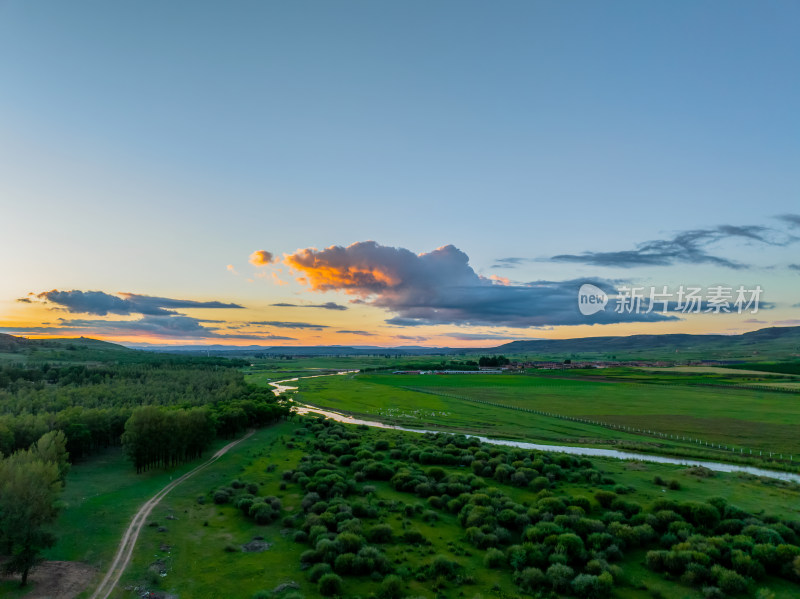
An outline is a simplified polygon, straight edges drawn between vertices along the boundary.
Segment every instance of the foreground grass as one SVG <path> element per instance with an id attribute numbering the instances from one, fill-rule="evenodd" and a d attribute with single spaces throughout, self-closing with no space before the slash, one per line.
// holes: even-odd
<path id="1" fill-rule="evenodd" d="M 271 591 L 290 582 L 293 588 L 274 596 L 320 597 L 318 587 L 301 567 L 300 557 L 309 545 L 294 541 L 295 525 L 287 526 L 286 517 L 295 522 L 304 515 L 300 504 L 305 492 L 295 483 L 285 483 L 281 472 L 296 470 L 317 436 L 297 438 L 290 435 L 300 424 L 285 423 L 258 432 L 219 461 L 171 492 L 151 515 L 151 525 L 144 529 L 128 572 L 114 597 L 131 598 L 135 587 L 199 599 L 222 597 L 249 599 L 258 591 Z M 438 518 L 430 521 L 419 515 L 431 506 L 411 494 L 395 490 L 388 482 L 370 480 L 373 491 L 366 499 L 373 506 L 396 506 L 379 509 L 379 521 L 389 525 L 397 539 L 409 527 L 420 531 L 429 544 L 398 543 L 380 546 L 388 559 L 403 575 L 403 596 L 421 597 L 526 596 L 513 582 L 508 565 L 491 570 L 484 566 L 485 552 L 466 541 L 465 532 L 453 513 L 438 509 Z M 794 486 L 725 474 L 699 476 L 680 466 L 633 463 L 607 459 L 596 459 L 591 461 L 600 473 L 629 490 L 625 495 L 649 510 L 655 501 L 666 497 L 681 502 L 724 496 L 730 503 L 755 514 L 772 514 L 784 518 L 799 519 L 800 494 Z M 674 580 L 669 580 L 643 566 L 645 550 L 630 550 L 619 564 L 623 573 L 612 596 L 622 598 L 701 599 L 702 592 Z M 281 517 L 269 524 L 257 525 L 232 504 L 216 505 L 210 500 L 215 489 L 228 486 L 235 480 L 257 485 L 257 496 L 277 496 L 282 503 Z M 451 582 L 413 576 L 437 555 L 442 555 L 459 563 L 472 580 L 461 586 Z M 371 444 L 381 440 L 396 448 L 406 444 L 420 445 L 421 435 L 382 430 L 360 431 Z M 347 576 L 342 597 L 367 597 L 376 591 L 378 583 L 369 576 Z M 755 586 L 771 589 L 777 599 L 797 598 L 800 588 L 797 584 L 769 577 Z M 575 480 L 553 489 L 558 495 L 584 497 L 591 501 L 599 485 Z M 498 487 L 519 504 L 536 504 L 537 492 L 529 488 L 511 487 L 488 479 L 485 484 Z M 241 546 L 259 536 L 272 546 L 260 553 L 244 553 Z M 652 482 L 655 476 L 679 482 L 675 490 Z M 456 465 L 441 468 L 448 474 L 467 474 Z M 356 431 L 355 427 L 340 426 L 341 430 Z M 404 512 L 403 506 L 422 506 Z M 395 461 L 386 457 L 386 465 Z M 373 524 L 367 518 L 365 528 Z"/>

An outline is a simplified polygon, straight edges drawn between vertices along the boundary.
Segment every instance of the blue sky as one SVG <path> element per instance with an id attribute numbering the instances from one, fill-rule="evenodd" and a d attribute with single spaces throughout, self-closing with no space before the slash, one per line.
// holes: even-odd
<path id="1" fill-rule="evenodd" d="M 271 304 L 339 302 L 350 310 L 304 310 L 332 330 L 362 330 L 369 336 L 323 331 L 317 342 L 391 343 L 415 336 L 415 343 L 453 344 L 447 335 L 561 336 L 680 331 L 731 332 L 797 319 L 798 261 L 792 222 L 775 216 L 799 213 L 800 106 L 800 6 L 793 2 L 434 2 L 137 2 L 0 2 L 0 178 L 2 277 L 0 284 L 0 331 L 58 334 L 59 318 L 85 321 L 64 331 L 123 339 L 125 335 L 63 306 L 15 301 L 53 288 L 242 304 L 240 322 L 291 322 L 295 310 Z M 254 267 L 247 259 L 255 249 L 293 256 L 297 250 L 370 241 L 420 254 L 451 244 L 465 254 L 478 277 L 507 276 L 513 285 L 589 278 L 650 284 L 761 285 L 774 307 L 760 324 L 732 318 L 689 318 L 673 321 L 560 326 L 545 330 L 472 321 L 389 327 L 398 307 L 372 286 L 314 289 L 281 263 Z M 680 260 L 664 266 L 607 266 L 549 259 L 554 256 L 634 250 L 638 244 L 675 238 L 685 231 L 718 231 L 721 226 L 760 227 L 759 238 L 720 235 L 705 250 L 747 268 Z M 179 313 L 187 318 L 230 321 L 229 313 L 190 307 Z M 525 258 L 510 268 L 497 268 L 498 258 Z M 216 322 L 216 336 L 236 333 Z M 280 327 L 258 329 L 275 338 Z M 275 284 L 273 270 L 287 285 Z"/>

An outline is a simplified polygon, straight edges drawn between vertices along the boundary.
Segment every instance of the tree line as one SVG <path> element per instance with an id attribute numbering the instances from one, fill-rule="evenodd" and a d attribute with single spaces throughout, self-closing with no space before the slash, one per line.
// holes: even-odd
<path id="1" fill-rule="evenodd" d="M 66 449 L 73 460 L 79 460 L 105 448 L 120 445 L 124 435 L 127 440 L 126 448 L 138 471 L 160 465 L 167 466 L 198 457 L 217 435 L 228 438 L 239 434 L 247 428 L 262 426 L 288 415 L 290 409 L 269 390 L 247 384 L 240 369 L 241 360 L 136 353 L 137 362 L 130 362 L 133 358 L 124 352 L 127 362 L 90 364 L 29 363 L 0 365 L 0 453 L 8 455 L 29 447 L 49 431 L 61 431 L 64 435 Z M 144 449 L 146 443 L 160 449 Z"/>

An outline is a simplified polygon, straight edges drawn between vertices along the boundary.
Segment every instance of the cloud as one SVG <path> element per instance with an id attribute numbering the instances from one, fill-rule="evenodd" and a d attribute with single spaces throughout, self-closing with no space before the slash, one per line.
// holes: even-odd
<path id="1" fill-rule="evenodd" d="M 767 321 L 752 318 L 743 321 L 744 323 L 753 324 L 767 324 Z"/>
<path id="2" fill-rule="evenodd" d="M 250 263 L 256 266 L 266 266 L 274 261 L 274 256 L 271 252 L 264 250 L 257 250 L 250 255 L 249 260 Z"/>
<path id="3" fill-rule="evenodd" d="M 361 330 L 337 330 L 336 333 L 349 334 L 351 334 L 363 336 L 375 336 L 375 333 L 373 333 Z"/>
<path id="4" fill-rule="evenodd" d="M 776 217 L 778 219 L 789 225 L 792 228 L 796 227 L 800 228 L 800 214 L 783 214 Z"/>
<path id="5" fill-rule="evenodd" d="M 270 326 L 280 328 L 300 329 L 321 330 L 324 328 L 329 328 L 328 325 L 313 324 L 300 322 L 267 321 L 250 322 L 249 325 L 257 325 Z"/>
<path id="6" fill-rule="evenodd" d="M 334 302 L 328 302 L 321 304 L 302 304 L 280 303 L 274 303 L 270 306 L 277 307 L 318 308 L 322 309 L 331 310 L 343 311 L 348 309 L 348 307 L 343 305 L 338 304 Z"/>
<path id="7" fill-rule="evenodd" d="M 145 315 L 162 315 L 175 314 L 174 309 L 206 308 L 221 309 L 242 309 L 241 305 L 216 301 L 208 301 L 204 302 L 189 300 L 167 298 L 125 293 L 114 295 L 99 291 L 86 291 L 76 290 L 66 291 L 52 290 L 33 295 L 33 297 L 44 303 L 52 304 L 71 313 L 83 313 L 104 316 L 109 314 L 124 315 L 140 314 Z M 21 301 L 30 299 L 21 297 Z"/>
<path id="8" fill-rule="evenodd" d="M 783 326 L 800 326 L 800 319 L 790 319 L 786 320 L 782 320 L 774 321 L 770 324 L 776 325 Z"/>
<path id="9" fill-rule="evenodd" d="M 524 262 L 528 262 L 533 261 L 529 258 L 515 257 L 508 257 L 496 259 L 494 265 L 493 263 L 492 268 L 513 268 L 519 265 Z"/>
<path id="10" fill-rule="evenodd" d="M 799 271 L 800 273 L 800 264 L 790 264 L 789 263 L 788 268 L 792 270 Z"/>
<path id="11" fill-rule="evenodd" d="M 201 322 L 218 322 L 216 321 L 204 321 L 183 315 L 148 315 L 135 320 L 116 321 L 96 319 L 60 319 L 56 325 L 43 327 L 2 327 L 0 330 L 20 334 L 96 334 L 126 336 L 145 335 L 173 339 L 177 338 L 192 339 L 212 338 L 218 339 L 281 340 L 295 340 L 295 338 L 273 335 L 268 332 L 262 333 L 233 334 L 219 333 L 217 327 L 204 327 Z"/>
<path id="12" fill-rule="evenodd" d="M 788 245 L 794 238 L 776 239 L 774 229 L 755 225 L 743 226 L 721 225 L 710 229 L 699 229 L 680 232 L 670 239 L 648 241 L 637 245 L 636 249 L 608 252 L 585 252 L 581 254 L 562 254 L 551 257 L 550 261 L 579 263 L 597 266 L 627 268 L 646 266 L 665 266 L 681 263 L 706 263 L 736 269 L 746 268 L 745 264 L 712 254 L 707 251 L 708 246 L 726 239 L 736 239 L 772 245 Z"/>
<path id="13" fill-rule="evenodd" d="M 442 335 L 442 337 L 446 337 L 464 341 L 483 340 L 508 340 L 524 338 L 525 339 L 531 339 L 531 337 L 525 336 L 523 337 L 516 335 L 484 333 L 451 333 Z"/>
<path id="14" fill-rule="evenodd" d="M 672 320 L 676 317 L 657 314 L 615 313 L 613 309 L 600 312 L 588 319 L 578 311 L 577 293 L 581 284 L 589 282 L 613 292 L 613 286 L 605 280 L 537 281 L 526 284 L 500 285 L 474 272 L 465 253 L 451 245 L 418 255 L 406 249 L 383 246 L 373 241 L 353 243 L 349 247 L 333 246 L 323 250 L 308 248 L 286 256 L 284 260 L 313 291 L 341 291 L 354 296 L 362 303 L 381 308 L 395 314 L 386 323 L 404 326 L 446 324 L 485 326 L 534 327 L 557 325 L 604 324 L 619 322 Z"/>
<path id="15" fill-rule="evenodd" d="M 420 342 L 427 341 L 429 337 L 421 336 L 398 335 L 393 336 L 397 339 L 403 340 Z"/>

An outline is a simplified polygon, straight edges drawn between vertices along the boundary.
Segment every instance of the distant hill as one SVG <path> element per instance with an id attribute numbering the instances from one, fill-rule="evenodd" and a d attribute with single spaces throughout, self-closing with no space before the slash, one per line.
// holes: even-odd
<path id="1" fill-rule="evenodd" d="M 88 338 L 34 340 L 0 334 L 0 353 L 33 354 L 44 358 L 47 351 L 56 359 L 69 359 L 70 355 L 82 354 L 83 359 L 96 359 L 122 357 L 124 352 L 130 353 L 152 352 L 187 355 L 232 357 L 282 355 L 309 356 L 354 356 L 379 355 L 396 356 L 498 354 L 523 357 L 533 360 L 592 359 L 619 360 L 661 360 L 674 361 L 701 360 L 745 361 L 785 360 L 800 357 L 800 327 L 771 327 L 737 335 L 708 335 L 674 334 L 588 337 L 556 340 L 540 339 L 515 341 L 495 347 L 463 348 L 405 346 L 391 347 L 353 346 L 241 346 L 215 345 L 139 345 L 134 348 Z"/>
<path id="2" fill-rule="evenodd" d="M 737 335 L 713 335 L 671 334 L 592 337 L 557 340 L 526 340 L 514 341 L 492 349 L 493 352 L 504 354 L 535 354 L 539 356 L 569 357 L 575 354 L 587 356 L 600 355 L 607 357 L 616 355 L 618 359 L 636 358 L 680 360 L 689 359 L 728 360 L 733 359 L 749 359 L 760 356 L 764 359 L 786 359 L 800 355 L 800 327 L 772 327 Z"/>

